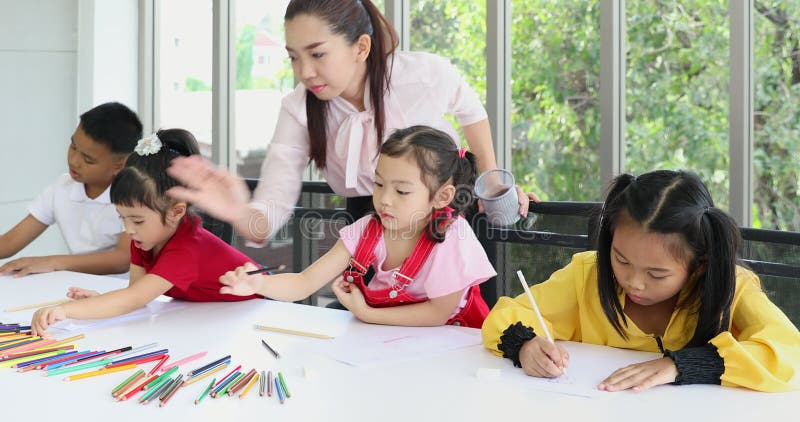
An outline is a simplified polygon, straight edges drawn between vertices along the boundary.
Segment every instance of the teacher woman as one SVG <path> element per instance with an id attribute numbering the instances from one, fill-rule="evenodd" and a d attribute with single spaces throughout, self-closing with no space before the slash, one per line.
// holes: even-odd
<path id="1" fill-rule="evenodd" d="M 374 178 L 374 173 L 381 144 L 393 130 L 414 125 L 427 125 L 447 132 L 454 139 L 460 139 L 444 115 L 453 114 L 461 127 L 470 149 L 478 158 L 479 172 L 494 168 L 496 164 L 487 114 L 478 97 L 446 59 L 428 53 L 396 51 L 397 35 L 392 25 L 370 0 L 291 0 L 285 14 L 286 47 L 298 86 L 283 98 L 277 125 L 262 166 L 260 181 L 252 197 L 243 181 L 197 156 L 175 160 L 168 172 L 187 186 L 173 188 L 168 193 L 177 199 L 191 202 L 216 218 L 231 223 L 237 232 L 251 242 L 264 244 L 288 219 L 301 192 L 303 171 L 311 160 L 319 168 L 334 192 L 348 198 L 348 209 L 355 220 L 370 209 Z M 538 200 L 534 194 L 526 194 L 517 186 L 521 215 L 527 215 L 528 199 Z"/>

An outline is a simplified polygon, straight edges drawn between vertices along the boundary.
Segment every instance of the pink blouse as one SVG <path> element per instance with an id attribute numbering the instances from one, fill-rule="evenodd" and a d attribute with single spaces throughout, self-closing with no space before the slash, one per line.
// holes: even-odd
<path id="1" fill-rule="evenodd" d="M 410 285 L 406 286 L 406 292 L 419 299 L 431 299 L 445 296 L 483 282 L 497 274 L 488 259 L 484 250 L 465 218 L 458 218 L 447 228 L 444 241 L 436 245 Z M 376 258 L 373 264 L 375 273 L 367 288 L 378 291 L 393 286 L 392 273 L 400 268 L 383 268 L 387 257 L 387 251 L 384 240 L 380 239 L 375 249 Z M 340 230 L 340 239 L 352 256 L 354 254 L 363 232 L 372 216 L 368 215 Z M 466 291 L 452 316 L 456 315 L 466 304 Z"/>
<path id="2" fill-rule="evenodd" d="M 426 125 L 445 131 L 458 142 L 458 136 L 452 125 L 443 116 L 452 113 L 462 127 L 487 119 L 487 114 L 478 96 L 461 77 L 458 71 L 447 59 L 427 53 L 397 51 L 394 57 L 389 88 L 384 101 L 386 125 L 385 138 L 395 130 L 415 125 Z M 305 102 L 307 91 L 304 85 L 298 84 L 294 91 L 284 96 L 276 128 L 261 169 L 261 181 L 256 189 L 250 206 L 264 213 L 270 222 L 270 237 L 287 222 L 300 195 L 302 174 L 308 165 L 310 149 Z M 329 139 L 327 146 L 327 167 L 321 172 L 336 194 L 349 197 L 372 195 L 374 176 L 379 151 L 367 84 L 364 101 L 367 110 L 361 112 L 344 99 L 337 97 L 330 101 L 327 116 L 327 124 Z"/>

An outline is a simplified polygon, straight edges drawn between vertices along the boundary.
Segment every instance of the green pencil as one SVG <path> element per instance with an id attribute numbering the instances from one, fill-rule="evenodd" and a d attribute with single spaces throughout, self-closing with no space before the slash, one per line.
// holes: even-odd
<path id="1" fill-rule="evenodd" d="M 240 373 L 237 377 L 230 382 L 226 384 L 224 388 L 219 392 L 217 393 L 217 397 L 219 397 L 225 395 L 229 388 L 235 384 L 247 374 L 243 373 Z"/>
<path id="2" fill-rule="evenodd" d="M 173 373 L 177 371 L 178 367 L 179 366 L 175 366 L 170 369 L 151 382 L 147 384 L 143 389 L 148 390 L 159 385 L 167 379 L 170 378 Z"/>
<path id="3" fill-rule="evenodd" d="M 283 390 L 286 394 L 286 397 L 290 399 L 291 395 L 289 391 L 285 382 L 285 380 L 281 372 L 278 372 L 278 374 L 281 386 Z"/>
<path id="4" fill-rule="evenodd" d="M 105 366 L 113 362 L 111 359 L 105 359 L 97 361 L 85 363 L 73 366 L 68 366 L 55 369 L 47 371 L 45 375 L 49 377 L 50 376 L 79 371 L 83 369 L 93 368 L 100 366 Z"/>
<path id="5" fill-rule="evenodd" d="M 195 404 L 199 404 L 209 393 L 211 389 L 216 382 L 216 378 L 212 378 L 212 380 L 209 385 L 205 388 L 202 394 L 195 400 Z"/>
<path id="6" fill-rule="evenodd" d="M 140 369 L 136 371 L 136 372 L 121 383 L 112 390 L 112 395 L 123 388 L 128 384 L 135 378 L 137 377 L 145 371 L 141 369 Z"/>

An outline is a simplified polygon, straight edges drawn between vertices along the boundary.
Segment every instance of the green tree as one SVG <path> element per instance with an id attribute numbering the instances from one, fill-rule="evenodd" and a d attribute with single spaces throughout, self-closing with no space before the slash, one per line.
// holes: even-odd
<path id="1" fill-rule="evenodd" d="M 243 26 L 240 33 L 237 41 L 236 54 L 237 89 L 251 89 L 253 86 L 252 74 L 253 62 L 253 46 L 256 30 L 255 26 L 247 24 Z"/>

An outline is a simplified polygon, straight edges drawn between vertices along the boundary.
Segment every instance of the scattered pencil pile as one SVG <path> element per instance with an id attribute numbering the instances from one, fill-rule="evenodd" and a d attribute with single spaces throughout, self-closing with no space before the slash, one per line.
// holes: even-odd
<path id="1" fill-rule="evenodd" d="M 83 338 L 83 334 L 61 340 L 31 335 L 29 326 L 0 323 L 0 368 L 16 368 L 18 372 L 41 370 L 46 377 L 70 373 L 63 381 L 71 381 L 134 369 L 138 369 L 110 392 L 116 401 L 126 401 L 140 394 L 138 400 L 142 405 L 156 400 L 164 407 L 179 390 L 227 368 L 231 363 L 231 355 L 220 358 L 183 374 L 177 373 L 180 366 L 206 356 L 206 352 L 198 353 L 167 364 L 170 357 L 168 348 L 145 353 L 140 352 L 156 347 L 156 343 L 137 347 L 127 346 L 108 351 L 104 350 L 77 350 L 73 342 Z M 263 371 L 259 374 L 255 368 L 244 373 L 239 365 L 218 380 L 214 377 L 193 403 L 198 404 L 207 396 L 214 398 L 238 395 L 240 399 L 244 398 L 258 381 L 260 396 L 272 397 L 274 392 L 281 404 L 291 396 L 282 373 L 273 376 L 272 371 Z M 139 366 L 155 361 L 154 366 L 147 372 Z M 278 358 L 277 353 L 262 340 L 263 344 Z M 73 374 L 87 369 L 91 371 Z"/>

